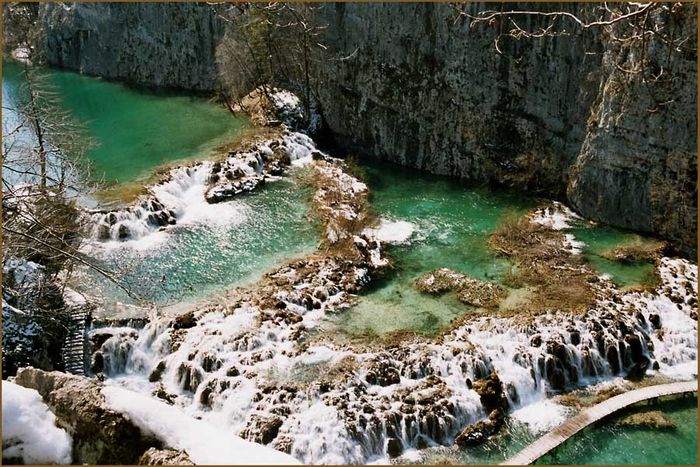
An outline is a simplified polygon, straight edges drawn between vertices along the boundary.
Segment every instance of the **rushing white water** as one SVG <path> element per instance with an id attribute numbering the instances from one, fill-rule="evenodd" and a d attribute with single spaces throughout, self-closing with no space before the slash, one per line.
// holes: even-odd
<path id="1" fill-rule="evenodd" d="M 252 190 L 264 179 L 275 180 L 274 175 L 265 174 L 264 158 L 273 156 L 273 144 L 281 147 L 293 166 L 302 166 L 310 163 L 315 146 L 309 137 L 301 133 L 285 132 L 279 141 L 258 144 L 251 151 L 233 154 L 222 163 L 201 162 L 191 166 L 173 168 L 164 182 L 148 187 L 148 194 L 143 196 L 135 203 L 127 208 L 108 212 L 96 212 L 90 216 L 92 246 L 112 247 L 126 245 L 150 249 L 156 243 L 164 240 L 165 236 L 156 234 L 167 232 L 169 226 L 202 224 L 213 225 L 237 225 L 251 215 L 244 204 L 229 200 L 235 195 Z"/>
<path id="2" fill-rule="evenodd" d="M 662 285 L 653 293 L 621 292 L 604 279 L 596 286 L 601 299 L 583 315 L 552 313 L 531 318 L 482 317 L 470 319 L 434 342 L 409 341 L 377 350 L 342 346 L 323 336 L 309 342 L 308 331 L 316 328 L 322 316 L 346 301 L 336 279 L 322 287 L 305 282 L 294 285 L 292 292 L 266 288 L 255 299 L 224 305 L 212 305 L 195 313 L 196 321 L 185 324 L 168 316 L 155 319 L 139 332 L 119 327 L 93 331 L 91 338 L 98 349 L 92 360 L 115 383 L 169 402 L 185 414 L 226 431 L 288 453 L 303 463 L 359 463 L 385 460 L 389 451 L 409 450 L 420 445 L 450 444 L 463 427 L 489 416 L 472 384 L 495 372 L 501 380 L 511 410 L 534 431 L 545 430 L 562 420 L 564 410 L 547 399 L 548 395 L 648 370 L 682 378 L 696 378 L 690 368 L 697 365 L 697 266 L 684 260 L 664 258 L 658 266 Z M 365 185 L 335 167 L 322 166 L 343 192 L 359 196 L 367 194 Z M 310 159 L 315 146 L 308 138 L 296 135 L 283 144 L 296 160 Z M 336 219 L 353 219 L 358 215 L 350 204 L 339 202 L 330 207 Z M 362 285 L 368 276 L 367 268 L 355 268 L 342 272 Z M 296 277 L 298 270 L 284 267 L 274 280 Z M 343 232 L 329 223 L 326 236 L 334 242 Z M 337 273 L 337 267 L 317 270 L 315 277 L 328 278 Z M 370 256 L 369 263 L 383 264 L 379 248 Z M 354 237 L 355 243 L 368 249 L 369 238 Z M 542 223 L 557 213 L 551 212 L 540 215 Z M 552 228 L 563 228 L 561 222 L 550 222 Z"/>
<path id="3" fill-rule="evenodd" d="M 169 225 L 205 223 L 217 225 L 243 222 L 245 218 L 245 207 L 230 202 L 224 205 L 209 204 L 204 197 L 212 164 L 207 161 L 191 167 L 182 167 L 171 170 L 169 181 L 150 187 L 151 195 L 126 209 L 114 211 L 105 214 L 99 213 L 93 214 L 92 218 L 94 223 L 92 236 L 94 240 L 115 242 L 124 241 L 137 241 L 162 229 Z"/>
<path id="4" fill-rule="evenodd" d="M 187 413 L 256 441 L 270 420 L 281 419 L 271 446 L 287 450 L 300 462 L 331 463 L 365 462 L 384 458 L 388 438 L 398 439 L 405 449 L 414 446 L 420 437 L 429 443 L 449 443 L 462 427 L 487 416 L 469 382 L 496 371 L 503 383 L 514 416 L 538 432 L 559 423 L 565 412 L 546 398 L 550 391 L 589 385 L 621 375 L 633 362 L 635 339 L 623 336 L 652 336 L 653 352 L 640 340 L 644 357 L 659 363 L 659 371 L 670 376 L 676 369 L 697 367 L 697 323 L 689 316 L 697 308 L 690 304 L 696 295 L 697 266 L 682 260 L 664 259 L 659 266 L 663 284 L 656 294 L 626 293 L 618 301 L 603 300 L 585 317 L 546 315 L 524 324 L 505 318 L 477 318 L 445 336 L 439 344 L 412 343 L 382 352 L 358 352 L 328 344 L 300 349 L 294 340 L 295 327 L 269 321 L 259 322 L 256 307 L 239 308 L 231 315 L 222 310 L 205 313 L 194 328 L 174 332 L 171 319 L 155 320 L 136 336 L 116 329 L 100 350 L 112 359 L 106 371 L 118 382 L 143 392 L 161 391 Z M 355 360 L 352 378 L 322 384 L 323 376 L 348 358 Z M 369 377 L 383 365 L 398 376 L 385 385 Z M 151 384 L 146 377 L 163 361 L 162 380 Z M 664 335 L 656 336 L 649 317 L 658 313 Z M 316 324 L 310 311 L 301 323 L 310 328 Z M 407 398 L 430 401 L 425 404 L 407 404 Z M 694 372 L 674 376 L 693 379 Z M 676 295 L 677 304 L 667 298 Z"/>

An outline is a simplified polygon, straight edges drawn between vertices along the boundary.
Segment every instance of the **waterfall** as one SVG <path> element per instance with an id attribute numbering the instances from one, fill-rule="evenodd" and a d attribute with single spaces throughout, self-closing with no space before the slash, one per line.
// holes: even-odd
<path id="1" fill-rule="evenodd" d="M 434 343 L 413 342 L 381 351 L 355 351 L 328 343 L 299 350 L 294 341 L 299 324 L 313 327 L 315 322 L 311 317 L 295 324 L 266 320 L 259 323 L 257 307 L 244 306 L 231 313 L 223 309 L 206 312 L 186 333 L 166 317 L 152 321 L 137 336 L 117 332 L 99 348 L 111 365 L 108 371 L 126 378 L 156 381 L 147 385 L 200 417 L 235 430 L 251 440 L 265 440 L 305 462 L 339 463 L 363 462 L 384 457 L 390 442 L 404 449 L 450 443 L 463 427 L 488 416 L 471 385 L 494 370 L 502 381 L 511 411 L 547 401 L 547 395 L 610 380 L 643 366 L 650 371 L 692 379 L 697 360 L 696 286 L 697 266 L 683 260 L 664 258 L 658 266 L 662 284 L 655 293 L 628 292 L 611 299 L 602 299 L 586 314 L 566 316 L 548 314 L 527 322 L 512 318 L 479 318 L 467 322 Z M 352 358 L 352 373 L 324 379 Z"/>
<path id="2" fill-rule="evenodd" d="M 244 215 L 242 206 L 234 203 L 217 204 L 223 201 L 229 201 L 238 194 L 252 191 L 267 178 L 272 178 L 284 172 L 285 165 L 301 166 L 311 161 L 313 155 L 320 152 L 316 151 L 312 140 L 307 135 L 286 131 L 280 139 L 257 144 L 251 151 L 232 153 L 222 162 L 201 162 L 191 166 L 170 169 L 167 180 L 146 189 L 148 193 L 126 208 L 105 212 L 93 212 L 89 214 L 89 222 L 91 226 L 90 239 L 95 243 L 136 241 L 171 226 L 202 223 L 223 225 L 242 221 Z"/>
<path id="3" fill-rule="evenodd" d="M 92 225 L 92 239 L 96 241 L 115 241 L 138 240 L 162 228 L 181 222 L 189 216 L 199 216 L 203 214 L 197 211 L 205 204 L 203 196 L 207 183 L 211 163 L 206 162 L 190 167 L 182 167 L 171 170 L 169 180 L 149 188 L 149 194 L 138 200 L 135 204 L 124 209 L 107 212 L 94 213 L 91 217 Z"/>

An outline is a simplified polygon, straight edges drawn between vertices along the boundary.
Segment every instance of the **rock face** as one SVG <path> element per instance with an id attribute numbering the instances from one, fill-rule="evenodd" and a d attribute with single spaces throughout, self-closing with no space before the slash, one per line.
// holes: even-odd
<path id="1" fill-rule="evenodd" d="M 213 90 L 216 81 L 215 56 L 215 46 L 223 33 L 223 22 L 210 6 L 197 4 L 174 4 L 156 3 L 152 5 L 141 3 L 126 4 L 110 3 L 99 4 L 57 3 L 40 8 L 40 17 L 46 30 L 48 62 L 52 64 L 84 73 L 148 86 L 181 88 L 200 91 Z"/>
<path id="2" fill-rule="evenodd" d="M 186 452 L 181 450 L 169 449 L 170 448 L 164 449 L 149 448 L 139 459 L 139 465 L 194 465 Z"/>
<path id="3" fill-rule="evenodd" d="M 587 217 L 610 224 L 663 236 L 688 255 L 696 253 L 697 186 L 696 179 L 696 51 L 688 47 L 668 55 L 668 48 L 653 37 L 645 47 L 648 70 L 664 71 L 663 79 L 644 83 L 639 74 L 621 72 L 640 62 L 640 46 L 622 47 L 599 29 L 557 38 L 501 41 L 502 54 L 496 53 L 493 42 L 498 29 L 484 25 L 471 28 L 470 21 L 450 4 L 428 4 L 330 3 L 317 11 L 317 22 L 328 25 L 324 41 L 333 60 L 321 61 L 313 71 L 322 117 L 339 145 L 346 149 L 476 183 L 498 183 L 567 199 L 574 208 Z M 224 29 L 213 6 L 150 4 L 116 5 L 105 4 L 41 5 L 51 63 L 89 73 L 149 85 L 212 91 L 216 87 L 214 51 Z M 696 34 L 696 5 L 685 4 L 680 8 L 654 14 L 653 20 L 668 26 L 673 34 Z M 562 4 L 547 7 L 585 15 L 591 12 L 591 4 Z M 542 18 L 529 17 L 521 25 L 534 29 Z M 485 6 L 468 3 L 463 10 L 471 15 Z"/>
<path id="4" fill-rule="evenodd" d="M 72 435 L 73 441 L 73 455 L 75 463 L 100 464 L 135 464 L 149 447 L 159 446 L 159 442 L 147 437 L 123 415 L 107 408 L 101 393 L 101 385 L 94 380 L 83 377 L 69 375 L 59 372 L 48 372 L 29 367 L 18 370 L 15 384 L 37 390 L 56 417 L 57 423 Z"/>
<path id="5" fill-rule="evenodd" d="M 695 255 L 697 198 L 696 169 L 696 52 L 673 53 L 667 63 L 669 49 L 654 41 L 647 47 L 647 65 L 674 75 L 673 79 L 650 83 L 623 71 L 639 61 L 640 51 L 623 48 L 599 31 L 569 37 L 501 42 L 502 56 L 494 51 L 495 28 L 478 26 L 471 30 L 468 18 L 456 16 L 452 4 L 370 4 L 348 3 L 325 7 L 321 14 L 329 26 L 326 40 L 333 53 L 348 59 L 330 61 L 319 71 L 323 84 L 318 92 L 325 119 L 341 147 L 437 173 L 456 176 L 475 182 L 489 181 L 568 198 L 568 202 L 584 216 L 622 227 L 663 235 L 688 254 Z M 696 7 L 688 5 L 675 14 L 665 13 L 654 18 L 680 34 L 696 35 Z M 579 14 L 591 7 L 571 4 L 551 6 Z M 471 3 L 464 8 L 472 15 L 485 6 Z M 537 17 L 524 21 L 523 27 L 537 27 Z M 519 5 L 524 10 L 542 8 Z"/>

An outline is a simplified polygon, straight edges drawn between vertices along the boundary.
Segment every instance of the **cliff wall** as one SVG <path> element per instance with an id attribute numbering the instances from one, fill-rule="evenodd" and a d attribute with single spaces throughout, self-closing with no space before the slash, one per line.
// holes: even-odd
<path id="1" fill-rule="evenodd" d="M 476 184 L 502 184 L 563 199 L 583 215 L 602 222 L 664 237 L 688 255 L 696 255 L 697 185 L 696 109 L 697 93 L 696 45 L 694 40 L 672 54 L 656 35 L 641 45 L 623 45 L 600 29 L 558 37 L 500 41 L 501 55 L 493 47 L 499 24 L 471 27 L 470 20 L 449 4 L 325 3 L 316 14 L 317 23 L 329 25 L 323 40 L 328 49 L 328 59 L 315 63 L 314 76 L 322 116 L 340 146 L 354 152 L 437 173 L 459 177 Z M 50 62 L 59 66 L 146 85 L 212 91 L 216 88 L 215 48 L 227 26 L 209 5 L 185 4 L 43 4 L 41 13 L 46 29 Z M 685 4 L 679 12 L 658 14 L 653 18 L 673 35 L 688 34 L 695 38 L 697 12 L 694 4 Z M 592 13 L 592 4 L 549 4 L 538 7 L 566 10 L 584 16 Z M 628 71 L 641 63 L 661 79 L 651 81 Z M 546 25 L 543 18 L 531 17 L 520 24 L 528 28 Z M 464 12 L 473 14 L 489 5 L 466 4 Z"/>

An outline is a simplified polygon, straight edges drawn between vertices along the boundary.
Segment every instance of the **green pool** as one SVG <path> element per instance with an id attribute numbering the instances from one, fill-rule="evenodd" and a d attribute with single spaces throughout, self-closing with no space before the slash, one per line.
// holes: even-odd
<path id="1" fill-rule="evenodd" d="M 154 168 L 170 162 L 203 157 L 216 146 L 234 139 L 247 124 L 246 120 L 234 116 L 221 107 L 202 98 L 182 95 L 158 94 L 133 89 L 120 84 L 61 70 L 47 69 L 48 81 L 60 98 L 62 107 L 85 125 L 94 145 L 86 154 L 91 162 L 91 177 L 96 180 L 102 180 L 109 184 L 133 182 L 147 178 Z M 2 67 L 3 107 L 14 107 L 25 98 L 22 85 L 25 79 L 23 65 L 6 60 Z M 12 118 L 11 111 L 3 110 L 3 120 Z"/>

